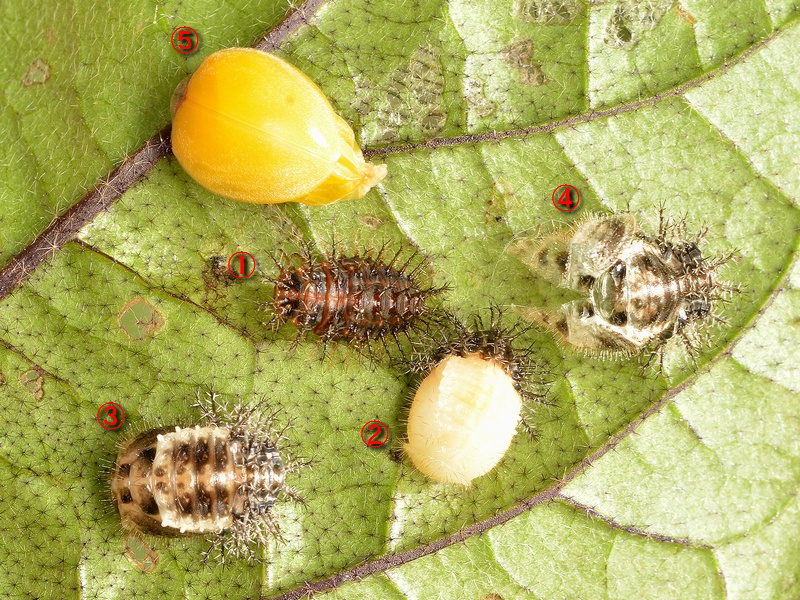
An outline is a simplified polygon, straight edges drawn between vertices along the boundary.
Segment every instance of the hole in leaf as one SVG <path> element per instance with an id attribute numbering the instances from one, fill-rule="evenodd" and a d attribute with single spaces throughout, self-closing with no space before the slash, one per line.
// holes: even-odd
<path id="1" fill-rule="evenodd" d="M 674 5 L 674 0 L 622 0 L 615 5 L 613 13 L 606 27 L 605 43 L 619 48 L 632 49 L 640 40 L 645 32 L 653 29 L 657 26 L 664 15 Z"/>
<path id="2" fill-rule="evenodd" d="M 155 570 L 158 564 L 159 557 L 157 552 L 152 548 L 146 545 L 144 541 L 134 535 L 129 535 L 125 542 L 126 554 L 132 562 L 144 572 L 149 573 Z"/>
<path id="3" fill-rule="evenodd" d="M 550 25 L 560 25 L 572 22 L 581 12 L 581 3 L 577 0 L 523 0 L 519 3 L 517 12 L 518 16 L 526 21 Z"/>
<path id="4" fill-rule="evenodd" d="M 445 81 L 441 61 L 441 49 L 436 46 L 426 46 L 418 49 L 406 64 L 401 65 L 391 73 L 385 99 L 378 104 L 375 121 L 365 124 L 368 137 L 380 142 L 398 139 L 409 139 L 420 136 L 433 137 L 442 130 L 447 120 L 443 99 Z M 366 88 L 356 91 L 367 95 L 369 90 Z"/>
<path id="5" fill-rule="evenodd" d="M 43 396 L 43 379 L 41 373 L 34 368 L 24 372 L 20 375 L 19 382 L 33 395 L 36 400 L 40 400 Z"/>
<path id="6" fill-rule="evenodd" d="M 50 68 L 48 64 L 40 58 L 38 58 L 30 64 L 21 81 L 22 85 L 26 87 L 36 84 L 44 84 L 50 77 Z"/>
<path id="7" fill-rule="evenodd" d="M 132 339 L 140 341 L 163 326 L 165 321 L 160 313 L 156 310 L 154 306 L 144 299 L 138 297 L 126 305 L 119 314 L 118 323 L 125 333 Z"/>
<path id="8" fill-rule="evenodd" d="M 515 41 L 510 45 L 501 51 L 501 57 L 504 62 L 517 70 L 521 81 L 524 84 L 535 86 L 539 86 L 547 81 L 541 69 L 533 60 L 533 42 L 529 39 L 521 39 Z"/>

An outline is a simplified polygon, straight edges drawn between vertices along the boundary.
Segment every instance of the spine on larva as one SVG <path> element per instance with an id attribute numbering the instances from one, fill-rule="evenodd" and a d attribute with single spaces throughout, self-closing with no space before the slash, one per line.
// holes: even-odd
<path id="1" fill-rule="evenodd" d="M 697 273 L 689 273 L 677 279 L 681 295 L 696 294 L 711 294 L 717 286 L 716 274 L 712 271 Z"/>

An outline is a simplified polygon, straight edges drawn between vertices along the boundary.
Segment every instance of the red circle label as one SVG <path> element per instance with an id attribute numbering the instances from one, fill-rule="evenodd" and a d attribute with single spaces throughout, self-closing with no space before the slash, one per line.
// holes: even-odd
<path id="1" fill-rule="evenodd" d="M 191 53 L 196 49 L 199 43 L 199 37 L 196 31 L 190 27 L 183 26 L 175 29 L 172 33 L 170 41 L 173 48 L 180 53 Z"/>
<path id="2" fill-rule="evenodd" d="M 239 279 L 245 279 L 250 277 L 255 271 L 256 265 L 254 257 L 250 253 L 241 251 L 230 256 L 228 263 L 228 270 L 233 276 Z"/>
<path id="3" fill-rule="evenodd" d="M 574 210 L 579 205 L 580 198 L 578 191 L 574 186 L 567 184 L 563 184 L 555 188 L 552 197 L 553 205 L 559 210 L 563 212 L 568 212 Z"/>
<path id="4" fill-rule="evenodd" d="M 361 438 L 363 443 L 369 447 L 374 448 L 379 448 L 385 445 L 389 438 L 389 429 L 385 424 L 378 420 L 374 420 L 364 424 L 361 430 Z M 365 439 L 365 431 L 369 435 Z"/>
<path id="5" fill-rule="evenodd" d="M 97 416 L 97 421 L 104 429 L 111 430 L 118 429 L 123 423 L 125 419 L 124 411 L 119 404 L 112 402 L 107 402 L 98 409 Z M 103 413 L 102 419 L 101 417 L 101 413 Z"/>

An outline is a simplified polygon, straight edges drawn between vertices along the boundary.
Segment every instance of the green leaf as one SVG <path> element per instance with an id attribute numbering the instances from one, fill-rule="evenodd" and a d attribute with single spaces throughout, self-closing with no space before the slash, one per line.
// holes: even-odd
<path id="1" fill-rule="evenodd" d="M 116 3 L 109 0 L 61 3 L 50 0 L 4 3 L 0 8 L 0 80 L 0 180 L 3 184 L 0 199 L 0 266 L 29 243 L 119 162 L 170 121 L 169 99 L 177 84 L 200 64 L 203 58 L 216 50 L 233 45 L 249 45 L 265 30 L 281 18 L 289 2 L 278 0 L 250 0 L 243 9 L 234 2 L 192 1 L 191 6 L 174 0 L 150 3 Z M 200 42 L 197 52 L 178 54 L 169 43 L 173 29 L 187 25 L 199 32 Z"/>
<path id="2" fill-rule="evenodd" d="M 728 3 L 699 0 L 470 0 L 328 0 L 278 51 L 321 85 L 376 161 L 388 163 L 389 176 L 365 198 L 324 207 L 245 205 L 216 197 L 191 182 L 173 158 L 164 159 L 0 302 L 0 593 L 9 598 L 268 598 L 312 589 L 343 598 L 765 599 L 791 600 L 800 596 L 800 504 L 800 262 L 797 258 L 800 223 L 800 65 L 800 8 L 791 0 Z M 704 253 L 736 255 L 719 276 L 742 289 L 721 310 L 726 322 L 710 327 L 711 341 L 693 363 L 679 344 L 669 343 L 662 372 L 633 360 L 585 358 L 538 329 L 525 334 L 553 382 L 546 402 L 529 406 L 536 439 L 519 435 L 499 467 L 467 489 L 431 482 L 388 449 L 367 449 L 358 435 L 363 424 L 376 418 L 390 426 L 393 449 L 399 449 L 412 381 L 385 364 L 371 366 L 341 344 L 320 361 L 321 348 L 310 341 L 292 349 L 293 326 L 274 331 L 268 326 L 274 259 L 307 243 L 319 249 L 414 245 L 433 258 L 435 284 L 450 283 L 446 305 L 466 317 L 489 306 L 554 306 L 565 296 L 507 251 L 514 241 L 553 229 L 591 212 L 636 210 L 645 229 L 655 231 L 659 204 L 671 218 L 685 217 L 689 232 L 708 227 Z M 119 162 L 167 123 L 170 92 L 210 51 L 247 43 L 280 18 L 286 5 L 268 0 L 237 6 L 194 1 L 126 7 L 47 3 L 2 7 L 0 112 L 0 264 L 10 260 Z M 203 564 L 203 539 L 144 536 L 123 530 L 109 498 L 108 469 L 120 441 L 153 426 L 198 423 L 194 394 L 210 387 L 230 399 L 264 399 L 291 428 L 285 452 L 313 462 L 289 478 L 306 502 L 281 501 L 275 513 L 285 538 L 263 548 L 264 563 Z M 187 59 L 168 46 L 171 30 L 182 24 L 198 30 L 202 46 Z M 230 278 L 224 265 L 240 249 L 255 256 L 257 275 L 243 281 Z M 560 213 L 550 199 L 561 183 L 573 184 L 582 194 L 578 213 Z M 124 407 L 126 422 L 115 432 L 99 427 L 97 409 L 112 400 Z"/>

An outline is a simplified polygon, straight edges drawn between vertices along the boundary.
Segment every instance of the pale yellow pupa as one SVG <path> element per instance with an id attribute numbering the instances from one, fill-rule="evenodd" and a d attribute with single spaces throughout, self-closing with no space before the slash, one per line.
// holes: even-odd
<path id="1" fill-rule="evenodd" d="M 500 364 L 477 353 L 464 356 L 449 355 L 440 362 L 421 383 L 415 394 L 409 415 L 405 450 L 417 469 L 436 481 L 469 485 L 473 479 L 486 474 L 498 464 L 508 450 L 520 421 L 522 398 L 513 379 Z"/>
<path id="2" fill-rule="evenodd" d="M 502 327 L 500 312 L 493 309 L 488 327 L 477 316 L 470 327 L 450 315 L 445 334 L 430 344 L 435 347 L 410 365 L 410 370 L 421 373 L 423 378 L 415 393 L 409 412 L 404 450 L 416 468 L 432 480 L 469 486 L 474 479 L 486 474 L 498 465 L 508 450 L 520 423 L 529 429 L 522 416 L 523 400 L 542 396 L 532 390 L 542 386 L 531 377 L 539 372 L 531 361 L 531 347 L 515 348 L 515 342 L 528 328 Z"/>

